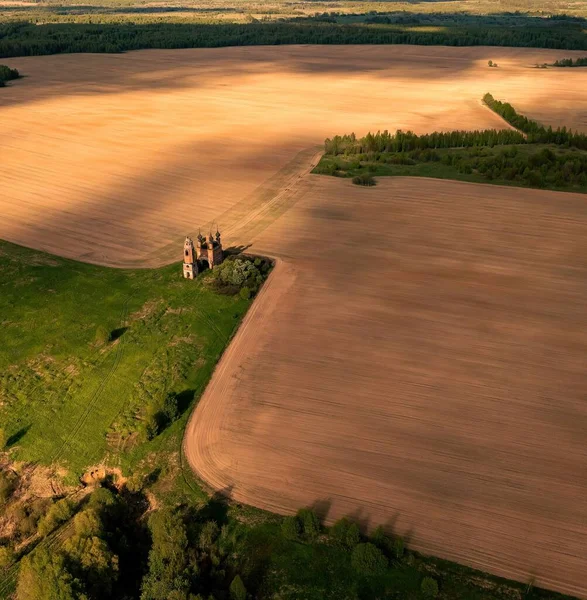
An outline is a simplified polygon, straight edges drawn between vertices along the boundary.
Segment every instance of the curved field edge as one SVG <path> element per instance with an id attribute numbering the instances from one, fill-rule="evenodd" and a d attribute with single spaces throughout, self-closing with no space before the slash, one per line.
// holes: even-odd
<path id="1" fill-rule="evenodd" d="M 226 352 L 199 407 L 192 416 L 184 441 L 184 446 L 188 460 L 198 475 L 214 488 L 225 493 L 236 501 L 254 504 L 262 508 L 283 513 L 290 513 L 298 508 L 299 503 L 293 503 L 278 493 L 267 493 L 267 482 L 280 479 L 292 489 L 300 488 L 308 492 L 313 483 L 287 473 L 287 466 L 279 467 L 278 452 L 285 452 L 285 446 L 279 446 L 276 456 L 269 437 L 272 426 L 277 439 L 286 432 L 279 427 L 287 428 L 288 416 L 282 425 L 275 422 L 270 427 L 266 422 L 258 423 L 252 414 L 259 407 L 275 409 L 273 415 L 278 415 L 280 400 L 262 392 L 262 384 L 251 386 L 251 381 L 247 374 L 255 363 L 257 356 L 255 345 L 266 345 L 267 340 L 262 333 L 271 329 L 272 317 L 276 314 L 283 299 L 293 296 L 313 298 L 316 290 L 308 284 L 308 278 L 299 279 L 302 272 L 296 260 L 296 254 L 299 249 L 312 247 L 313 234 L 323 235 L 334 244 L 334 236 L 341 240 L 342 224 L 347 223 L 354 228 L 358 227 L 359 212 L 372 215 L 375 207 L 381 210 L 383 206 L 376 190 L 358 188 L 340 179 L 317 177 L 309 177 L 305 183 L 306 191 L 312 188 L 313 196 L 298 204 L 291 213 L 266 235 L 254 243 L 260 254 L 272 253 L 276 255 L 287 256 L 281 270 L 276 269 L 274 275 L 284 274 L 281 281 L 274 280 L 273 290 L 269 280 L 264 300 L 260 295 L 258 308 L 248 321 L 247 326 L 238 332 L 234 340 L 235 348 Z M 393 193 L 394 199 L 388 198 L 395 215 L 400 204 L 404 211 L 412 206 L 434 207 L 437 202 L 435 196 L 440 195 L 442 201 L 461 206 L 466 212 L 470 206 L 475 216 L 475 223 L 484 223 L 478 216 L 491 208 L 491 222 L 483 224 L 482 232 L 493 234 L 493 226 L 501 236 L 524 235 L 519 225 L 528 209 L 535 203 L 540 222 L 531 224 L 546 235 L 551 235 L 546 226 L 551 221 L 549 217 L 551 211 L 577 211 L 584 212 L 584 203 L 582 197 L 576 194 L 560 194 L 543 191 L 533 193 L 521 189 L 519 194 L 510 188 L 499 189 L 494 186 L 443 181 L 436 187 L 434 181 L 427 182 L 407 177 L 387 180 L 384 186 L 389 194 Z M 521 267 L 518 256 L 509 266 L 508 247 L 503 247 L 506 264 L 500 265 L 497 257 L 489 255 L 479 263 L 473 262 L 486 273 L 488 292 L 496 282 L 510 280 L 510 272 L 515 273 Z M 298 344 L 292 346 L 290 355 L 286 345 L 295 342 L 283 337 L 286 331 L 290 333 L 295 330 L 295 326 L 283 330 L 280 340 L 265 348 L 265 359 L 260 359 L 266 369 L 281 360 L 286 362 L 303 352 Z M 324 481 L 332 482 L 338 475 L 344 480 L 343 473 L 326 460 L 322 464 L 314 463 L 314 469 L 307 461 L 302 466 L 308 470 L 310 478 L 320 472 Z M 562 583 L 560 579 L 548 579 L 539 572 L 535 575 L 540 578 L 540 584 L 580 595 L 585 592 L 573 582 Z M 516 578 L 524 570 L 522 554 L 515 554 L 509 567 L 501 560 L 499 571 L 500 575 Z M 573 232 L 580 230 L 582 219 L 575 222 L 553 217 L 556 228 L 555 237 L 562 240 L 565 227 L 572 227 Z M 543 251 L 547 262 L 542 265 L 537 264 L 539 272 L 530 276 L 544 277 L 548 265 L 555 264 L 557 255 L 548 254 L 549 243 L 545 238 Z M 477 548 L 474 563 L 479 568 L 493 570 L 495 554 L 481 556 L 482 551 Z M 242 428 L 243 436 L 237 444 L 231 442 L 230 447 L 237 447 L 243 452 L 222 452 L 222 436 L 240 436 L 238 427 Z M 505 197 L 500 200 L 499 205 L 506 204 L 510 198 L 515 206 L 511 215 L 512 223 L 508 222 L 509 213 L 502 214 L 492 206 L 502 192 Z M 261 470 L 257 482 L 252 474 L 251 456 L 261 457 L 264 453 L 267 448 L 267 462 L 265 467 L 258 465 Z M 434 257 L 433 263 L 442 272 L 458 264 L 454 257 L 448 258 Z M 424 552 L 445 555 L 437 539 L 434 547 L 416 544 L 415 548 Z M 295 432 L 300 434 L 299 443 L 301 447 L 309 442 L 315 427 L 309 427 L 307 432 L 298 431 L 297 424 Z M 323 264 L 324 273 L 330 284 L 332 279 L 326 275 L 334 266 L 332 257 Z M 379 244 L 392 244 L 396 249 L 402 237 L 394 242 L 392 237 L 379 239 Z M 453 555 L 450 559 L 469 563 L 469 558 L 465 552 L 458 552 L 459 558 Z M 400 270 L 398 283 L 409 283 L 413 275 L 404 274 Z M 279 351 L 279 359 L 267 361 L 267 352 Z M 267 379 L 264 383 L 269 386 L 276 383 L 276 377 L 267 372 Z M 256 393 L 252 403 L 245 401 L 245 397 L 251 389 Z M 367 508 L 374 506 L 375 499 L 363 497 Z M 314 360 L 317 368 L 321 368 L 319 358 L 311 353 L 308 360 Z M 293 398 L 297 390 L 290 386 L 285 397 Z M 324 297 L 317 294 L 317 306 L 324 306 Z M 260 427 L 263 435 L 255 439 L 255 427 Z M 458 235 L 456 240 L 461 246 L 468 239 Z M 309 213 L 317 220 L 313 223 L 305 221 Z M 323 228 L 327 222 L 334 231 L 330 234 Z M 444 223 L 451 216 L 443 216 L 438 225 L 442 227 Z M 306 326 L 307 342 L 311 347 L 312 339 Z M 288 406 L 282 406 L 285 416 L 291 415 Z M 285 316 L 281 313 L 279 327 L 283 328 Z M 254 371 L 258 382 L 262 371 L 258 369 Z M 284 393 L 282 380 L 276 393 Z M 453 224 L 459 228 L 465 226 L 456 219 Z M 305 310 L 311 311 L 311 302 L 305 302 Z M 343 347 L 335 347 L 334 354 L 343 352 Z M 571 545 L 576 549 L 578 539 L 570 540 Z M 456 552 L 460 544 L 453 542 L 451 546 Z M 551 289 L 553 281 L 546 278 L 545 282 Z M 325 497 L 324 485 L 319 485 L 323 493 L 317 497 Z M 397 216 L 402 224 L 406 222 L 399 212 Z M 418 189 L 418 203 L 412 197 Z M 519 247 L 523 254 L 527 241 Z M 230 414 L 230 427 L 224 427 Z M 240 387 L 240 392 L 235 396 L 232 392 Z M 230 365 L 231 358 L 238 360 L 234 365 Z M 353 273 L 352 262 L 346 266 Z M 339 254 L 342 246 L 337 244 L 336 249 Z M 337 406 L 335 398 L 329 405 Z M 299 410 L 311 410 L 307 405 Z M 456 202 L 459 195 L 467 196 Z M 296 468 L 300 468 L 300 459 L 296 463 Z M 406 467 L 401 467 L 401 473 L 406 472 Z M 381 222 L 391 226 L 387 219 Z M 498 226 L 505 225 L 506 229 L 501 230 Z M 323 244 L 317 246 L 317 250 L 323 248 Z M 246 494 L 240 488 L 243 483 Z M 449 275 L 447 284 L 453 279 Z M 309 459 L 305 451 L 304 460 Z M 303 229 L 296 226 L 303 223 Z M 299 313 L 297 323 L 301 323 Z M 274 468 L 275 473 L 268 474 Z M 563 428 L 561 434 L 567 431 Z M 542 409 L 541 403 L 537 408 Z"/>

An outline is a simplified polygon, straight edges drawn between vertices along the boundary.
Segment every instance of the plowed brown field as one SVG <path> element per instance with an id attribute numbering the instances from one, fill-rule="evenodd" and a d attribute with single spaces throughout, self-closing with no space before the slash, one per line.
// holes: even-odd
<path id="1" fill-rule="evenodd" d="M 177 50 L 150 50 L 117 55 L 67 55 L 5 59 L 27 77 L 1 90 L 0 103 L 2 186 L 0 197 L 0 238 L 91 262 L 114 265 L 160 264 L 175 258 L 178 239 L 216 221 L 228 233 L 268 198 L 289 185 L 310 164 L 315 151 L 306 149 L 321 145 L 325 137 L 353 130 L 360 134 L 377 129 L 411 128 L 419 132 L 460 128 L 505 127 L 504 122 L 479 103 L 485 91 L 511 101 L 532 116 L 556 125 L 560 122 L 587 129 L 587 99 L 584 69 L 532 69 L 536 62 L 553 62 L 562 52 L 523 49 L 386 46 L 297 46 Z M 486 66 L 489 58 L 501 65 L 495 70 Z"/>
<path id="2" fill-rule="evenodd" d="M 584 301 L 587 291 L 587 201 L 584 196 L 430 180 L 393 179 L 366 190 L 344 181 L 307 175 L 325 136 L 356 130 L 410 128 L 418 131 L 505 126 L 479 99 L 487 90 L 543 122 L 587 128 L 586 70 L 534 70 L 531 65 L 560 58 L 561 52 L 492 48 L 348 47 L 291 47 L 139 52 L 120 55 L 69 55 L 9 60 L 28 77 L 0 91 L 2 182 L 0 232 L 1 238 L 67 256 L 108 265 L 157 265 L 179 257 L 182 236 L 217 222 L 229 241 L 279 258 L 277 267 L 222 360 L 189 425 L 185 441 L 190 464 L 210 485 L 246 502 L 287 513 L 316 502 L 330 520 L 349 513 L 369 527 L 382 522 L 418 549 L 504 575 L 587 596 L 587 483 L 586 324 Z M 488 69 L 489 58 L 501 67 Z"/>
<path id="3" fill-rule="evenodd" d="M 587 541 L 587 391 L 585 298 L 587 294 L 587 201 L 585 196 L 402 177 L 381 181 L 375 189 L 359 188 L 344 180 L 312 176 L 299 186 L 300 201 L 254 241 L 255 252 L 283 257 L 222 360 L 187 429 L 185 446 L 190 464 L 207 483 L 241 501 L 284 513 L 309 504 L 321 507 L 329 521 L 350 514 L 369 527 L 382 524 L 407 537 L 412 547 L 522 581 L 535 575 L 537 584 L 586 597 Z"/>

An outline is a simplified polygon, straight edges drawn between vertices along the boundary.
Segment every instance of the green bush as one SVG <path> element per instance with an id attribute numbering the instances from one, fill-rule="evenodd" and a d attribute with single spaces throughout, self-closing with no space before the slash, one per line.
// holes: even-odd
<path id="1" fill-rule="evenodd" d="M 38 533 L 44 537 L 48 535 L 63 523 L 70 519 L 73 513 L 73 509 L 69 500 L 65 498 L 52 505 L 46 515 L 39 521 L 38 528 Z"/>
<path id="2" fill-rule="evenodd" d="M 332 527 L 330 531 L 330 535 L 337 545 L 351 549 L 360 543 L 361 536 L 359 528 L 357 524 L 351 523 L 348 519 L 344 518 L 336 522 Z"/>
<path id="3" fill-rule="evenodd" d="M 39 600 L 43 599 L 60 600 L 78 600 L 86 597 L 80 582 L 72 577 L 66 566 L 64 557 L 62 553 L 44 548 L 38 548 L 22 559 L 20 565 L 16 595 L 17 600 Z"/>
<path id="4" fill-rule="evenodd" d="M 301 525 L 302 532 L 304 537 L 309 540 L 313 540 L 316 539 L 320 532 L 320 522 L 315 512 L 308 508 L 298 510 L 297 517 Z"/>
<path id="5" fill-rule="evenodd" d="M 377 548 L 373 543 L 359 543 L 353 550 L 351 558 L 351 563 L 354 569 L 359 573 L 365 575 L 374 575 L 383 573 L 388 565 L 387 560 L 379 548 Z"/>
<path id="6" fill-rule="evenodd" d="M 110 342 L 111 338 L 111 333 L 103 326 L 98 326 L 97 330 L 96 328 L 95 340 L 98 345 L 102 346 Z"/>
<path id="7" fill-rule="evenodd" d="M 102 522 L 96 511 L 90 508 L 83 511 L 77 514 L 74 519 L 74 524 L 76 535 L 82 537 L 89 537 L 94 536 L 101 537 L 103 532 Z"/>
<path id="8" fill-rule="evenodd" d="M 430 577 L 424 577 L 422 581 L 420 586 L 422 595 L 424 598 L 431 599 L 436 598 L 439 592 L 438 584 L 436 580 Z"/>
<path id="9" fill-rule="evenodd" d="M 4 570 L 13 564 L 15 560 L 15 554 L 12 548 L 8 546 L 0 546 L 0 571 Z"/>
<path id="10" fill-rule="evenodd" d="M 352 178 L 352 182 L 357 185 L 368 186 L 372 186 L 376 185 L 375 179 L 371 175 L 366 173 L 367 174 L 360 174 Z"/>
<path id="11" fill-rule="evenodd" d="M 394 540 L 393 546 L 394 554 L 397 559 L 401 559 L 403 557 L 405 550 L 405 546 L 403 538 L 398 536 Z"/>
<path id="12" fill-rule="evenodd" d="M 234 257 L 228 256 L 222 264 L 214 268 L 213 272 L 214 276 L 214 283 L 216 290 L 226 294 L 233 295 L 239 293 L 243 299 L 247 299 L 254 295 L 263 283 L 270 268 L 269 262 L 257 257 L 254 259 L 242 256 Z"/>
<path id="13" fill-rule="evenodd" d="M 300 521 L 297 516 L 290 516 L 284 518 L 281 527 L 282 534 L 286 539 L 291 540 L 299 540 L 301 536 L 302 530 L 302 526 Z"/>
<path id="14" fill-rule="evenodd" d="M 0 65 L 0 81 L 4 82 L 7 81 L 19 78 L 19 73 L 16 69 L 12 69 L 5 65 Z"/>
<path id="15" fill-rule="evenodd" d="M 198 545 L 200 549 L 205 550 L 210 549 L 213 545 L 219 534 L 219 528 L 218 524 L 214 521 L 207 521 L 203 526 L 200 532 L 198 540 Z"/>
<path id="16" fill-rule="evenodd" d="M 231 600 L 246 600 L 247 594 L 246 589 L 242 580 L 240 576 L 236 575 L 232 582 L 230 586 L 230 594 Z"/>

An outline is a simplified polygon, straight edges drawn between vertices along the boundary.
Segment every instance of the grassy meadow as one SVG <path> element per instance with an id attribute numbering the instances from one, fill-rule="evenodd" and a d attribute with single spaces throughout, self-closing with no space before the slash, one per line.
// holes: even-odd
<path id="1" fill-rule="evenodd" d="M 0 313 L 2 317 L 2 345 L 0 349 L 0 412 L 11 459 L 49 465 L 55 463 L 67 471 L 70 478 L 76 479 L 90 466 L 105 459 L 112 465 L 128 466 L 136 456 L 162 443 L 156 438 L 145 444 L 141 430 L 142 410 L 148 397 L 163 393 L 177 393 L 180 414 L 184 416 L 203 389 L 220 355 L 249 305 L 249 301 L 216 293 L 208 288 L 206 275 L 194 282 L 182 280 L 180 267 L 176 264 L 157 270 L 117 270 L 90 265 L 50 256 L 2 242 L 0 246 Z M 112 339 L 104 343 L 102 330 L 106 331 Z"/>

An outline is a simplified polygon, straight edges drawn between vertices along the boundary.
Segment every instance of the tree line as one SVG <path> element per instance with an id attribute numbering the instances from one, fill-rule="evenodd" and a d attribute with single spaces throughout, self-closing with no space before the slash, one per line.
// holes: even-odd
<path id="1" fill-rule="evenodd" d="M 573 59 L 571 58 L 561 59 L 554 62 L 553 65 L 555 67 L 587 67 L 587 57 L 583 57 L 581 58 Z"/>
<path id="2" fill-rule="evenodd" d="M 100 24 L 82 23 L 46 23 L 12 22 L 0 24 L 0 57 L 7 57 L 80 52 L 118 52 L 147 48 L 182 48 L 295 44 L 401 44 L 471 46 L 481 45 L 554 48 L 574 50 L 587 50 L 587 37 L 576 26 L 544 27 L 448 27 L 438 30 L 397 25 L 386 26 L 363 23 L 335 23 L 307 20 L 300 21 L 233 23 L 104 23 Z"/>
<path id="3" fill-rule="evenodd" d="M 394 153 L 431 149 L 489 147 L 519 144 L 553 144 L 587 150 L 587 135 L 579 132 L 568 129 L 564 126 L 554 129 L 550 126 L 548 128 L 518 113 L 512 105 L 495 99 L 491 94 L 487 93 L 483 99 L 488 106 L 516 129 L 512 130 L 508 129 L 498 130 L 494 129 L 470 131 L 459 130 L 418 135 L 410 131 L 405 132 L 398 130 L 393 134 L 386 130 L 373 133 L 369 132 L 364 137 L 358 138 L 354 133 L 327 138 L 324 143 L 325 154 L 330 156 L 390 152 Z"/>
<path id="4" fill-rule="evenodd" d="M 483 100 L 488 107 L 503 118 L 514 127 L 524 132 L 527 136 L 528 143 L 546 143 L 560 145 L 564 145 L 581 149 L 587 149 L 587 135 L 567 128 L 565 126 L 554 129 L 550 126 L 547 128 L 537 122 L 519 114 L 511 104 L 497 100 L 489 93 L 484 95 Z"/>
<path id="5" fill-rule="evenodd" d="M 518 131 L 507 129 L 502 130 L 490 129 L 470 131 L 461 130 L 446 132 L 434 132 L 430 134 L 418 135 L 410 131 L 404 132 L 398 129 L 394 135 L 386 130 L 374 134 L 370 132 L 362 138 L 357 138 L 355 134 L 336 136 L 334 138 L 325 140 L 325 151 L 326 155 L 359 154 L 374 152 L 406 152 L 414 150 L 467 147 L 521 144 L 526 143 L 526 138 Z"/>

